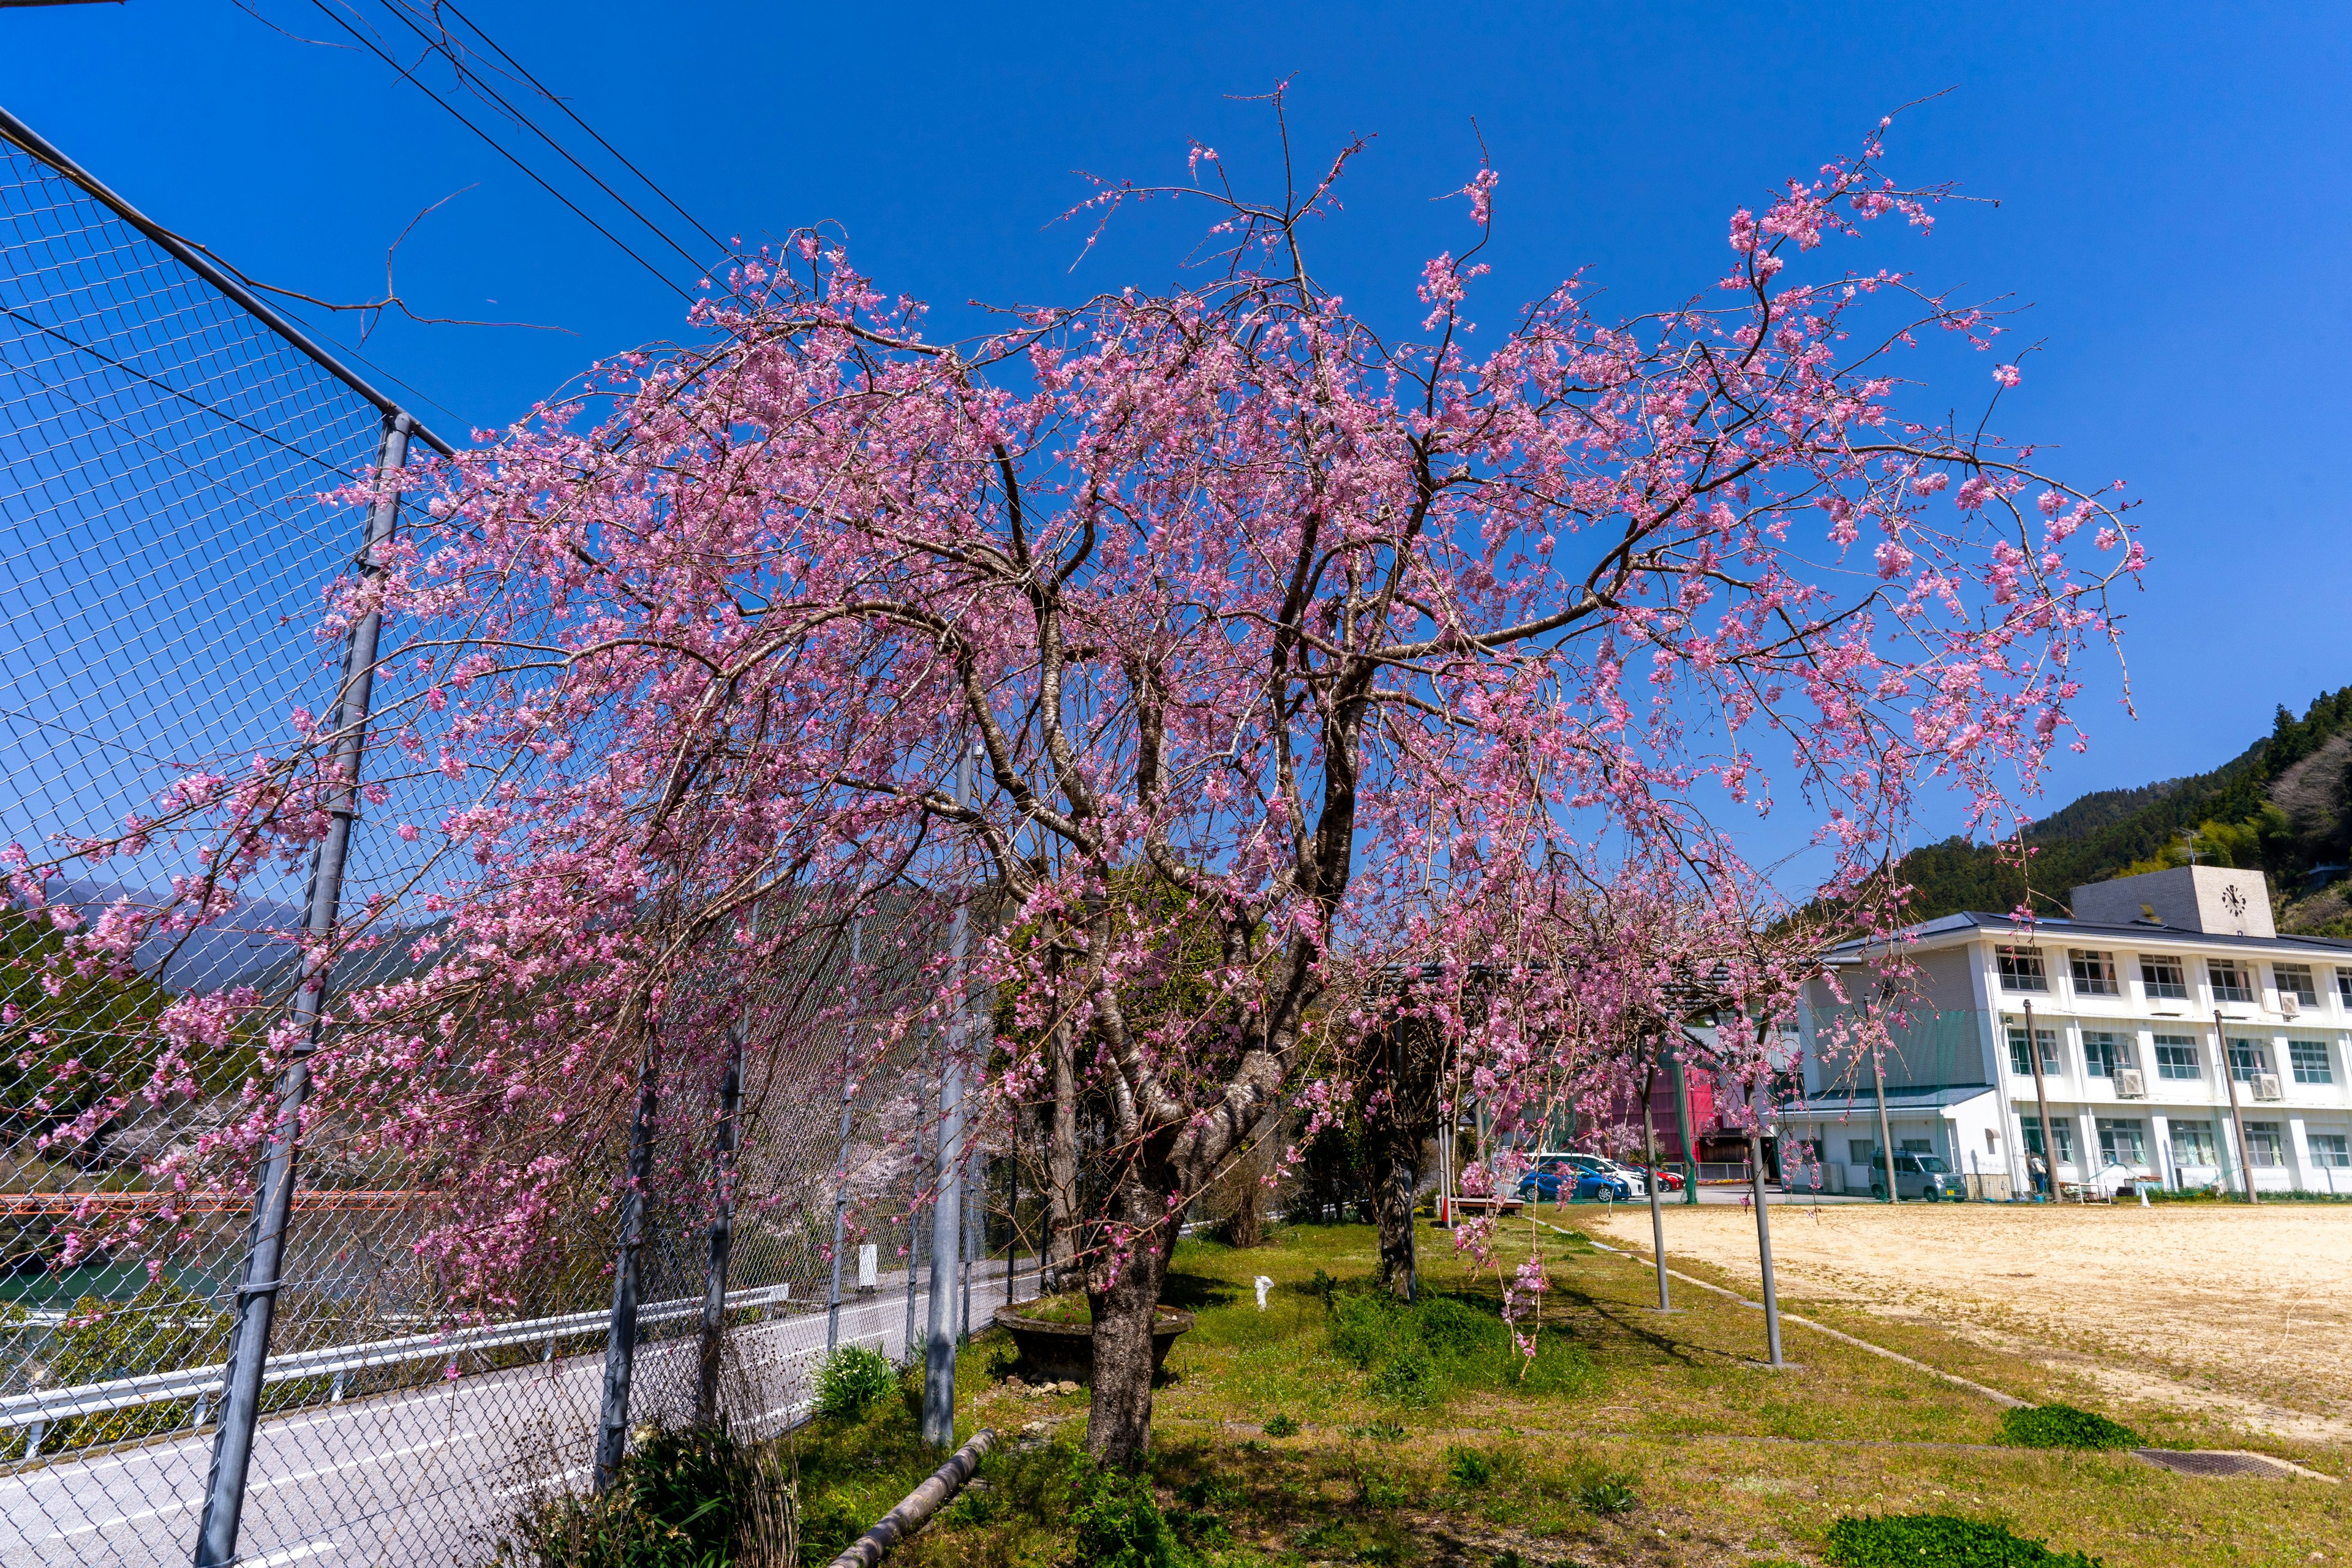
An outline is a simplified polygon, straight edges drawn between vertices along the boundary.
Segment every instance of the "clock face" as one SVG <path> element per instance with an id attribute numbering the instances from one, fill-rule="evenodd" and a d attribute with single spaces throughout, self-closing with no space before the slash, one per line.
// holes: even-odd
<path id="1" fill-rule="evenodd" d="M 2247 907 L 2247 900 L 2242 890 L 2233 885 L 2222 889 L 2221 900 L 2225 909 L 2233 916 L 2243 916 Z"/>

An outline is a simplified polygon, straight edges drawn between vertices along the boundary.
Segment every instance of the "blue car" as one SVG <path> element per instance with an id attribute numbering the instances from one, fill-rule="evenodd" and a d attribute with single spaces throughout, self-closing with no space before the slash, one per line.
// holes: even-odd
<path id="1" fill-rule="evenodd" d="M 1523 1202 L 1559 1202 L 1565 1194 L 1580 1201 L 1630 1201 L 1633 1195 L 1630 1184 L 1615 1175 L 1585 1170 L 1548 1168 L 1528 1173 L 1519 1184 L 1518 1194 Z"/>

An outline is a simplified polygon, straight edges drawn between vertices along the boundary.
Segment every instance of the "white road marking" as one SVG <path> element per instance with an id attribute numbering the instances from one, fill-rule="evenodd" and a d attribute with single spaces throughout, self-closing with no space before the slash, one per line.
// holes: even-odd
<path id="1" fill-rule="evenodd" d="M 372 1455 L 309 1471 L 247 1483 L 247 1494 L 422 1452 L 478 1435 L 471 1429 L 423 1444 Z M 200 1504 L 205 1500 L 200 1495 L 109 1520 L 87 1523 L 50 1534 L 47 1539 L 58 1540 L 144 1520 Z"/>
<path id="2" fill-rule="evenodd" d="M 341 1550 L 341 1542 L 330 1540 L 287 1549 L 251 1560 L 247 1568 L 271 1568 L 320 1552 Z"/>

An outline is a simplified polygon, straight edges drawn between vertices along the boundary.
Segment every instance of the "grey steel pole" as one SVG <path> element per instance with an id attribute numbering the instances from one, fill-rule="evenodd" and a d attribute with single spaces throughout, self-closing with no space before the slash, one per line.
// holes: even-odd
<path id="1" fill-rule="evenodd" d="M 655 1039 L 649 1024 L 646 1048 L 641 1068 L 638 1097 L 633 1120 L 615 1258 L 615 1274 L 599 1426 L 593 1461 L 593 1486 L 599 1494 L 612 1487 L 626 1452 L 628 1415 L 638 1321 L 638 1258 L 642 1239 L 645 1185 L 650 1174 L 652 1127 L 656 1104 L 657 1082 Z"/>
<path id="2" fill-rule="evenodd" d="M 917 1341 L 917 1315 L 918 1279 L 920 1252 L 920 1227 L 917 1215 L 921 1184 L 923 1135 L 921 1084 L 917 1085 L 913 1158 L 908 1197 L 905 1308 L 902 1338 L 903 1352 L 911 1360 Z"/>
<path id="3" fill-rule="evenodd" d="M 954 1321 L 956 1275 L 962 1254 L 961 1113 L 962 1057 L 966 1038 L 965 966 L 969 939 L 968 902 L 960 889 L 950 928 L 950 1015 L 939 1100 L 940 1124 L 937 1154 L 930 1289 L 922 1424 L 923 1439 L 935 1447 L 952 1447 L 956 1342 Z M 957 762 L 955 800 L 961 806 L 971 794 L 971 749 L 964 748 Z"/>
<path id="4" fill-rule="evenodd" d="M 837 1349 L 842 1292 L 842 1250 L 845 1240 L 846 1171 L 856 1085 L 854 1079 L 856 1034 L 854 1018 L 845 1028 L 842 1109 L 838 1153 L 834 1177 L 835 1190 L 826 1345 L 828 1357 Z M 853 984 L 862 958 L 862 917 L 855 917 L 852 923 L 851 962 Z"/>
<path id="5" fill-rule="evenodd" d="M 278 1086 L 278 1113 L 259 1175 L 216 1432 L 194 1559 L 196 1568 L 227 1568 L 234 1561 L 277 1296 L 283 1282 L 284 1245 L 296 1175 L 301 1108 L 308 1090 L 308 1059 L 320 1045 L 331 940 L 337 924 L 352 827 L 360 808 L 359 782 L 382 625 L 381 610 L 370 609 L 352 626 L 341 674 L 330 777 L 339 780 L 330 809 L 329 831 L 314 856 L 309 884 L 302 977 L 291 1005 L 300 1043 L 292 1050 Z M 414 421 L 396 411 L 385 423 L 377 461 L 378 495 L 372 508 L 355 566 L 363 580 L 380 574 L 380 552 L 398 521 L 399 483 Z"/>
<path id="6" fill-rule="evenodd" d="M 731 1028 L 729 1057 L 720 1089 L 719 1118 L 714 1138 L 713 1163 L 715 1208 L 709 1231 L 705 1296 L 701 1314 L 696 1418 L 698 1426 L 714 1426 L 718 1421 L 727 1281 L 731 1259 L 732 1214 L 740 1138 L 740 1110 L 747 1019 L 739 1019 Z"/>
<path id="7" fill-rule="evenodd" d="M 1662 1174 L 1657 1155 L 1654 1110 L 1651 1103 L 1657 1075 L 1655 1061 L 1645 1077 L 1643 1110 L 1647 1163 L 1648 1203 L 1653 1224 L 1654 1255 L 1658 1300 L 1656 1310 L 1661 1312 L 1672 1311 L 1665 1252 L 1660 1190 Z"/>
<path id="8" fill-rule="evenodd" d="M 2236 1079 L 2222 1014 L 2217 1005 L 2214 1011 L 2218 1051 L 2236 1141 L 2236 1151 L 2242 1186 L 2247 1202 L 2251 1205 L 2258 1202 L 2252 1184 L 2250 1150 L 2246 1141 L 2239 1100 L 2235 1087 Z"/>
<path id="9" fill-rule="evenodd" d="M 2023 1000 L 2026 1042 L 2036 1089 L 2038 1119 L 2042 1147 L 2042 1155 L 2050 1184 L 2050 1196 L 2054 1203 L 2058 1196 L 2057 1152 L 2053 1138 L 2047 1103 L 2045 1077 L 2031 999 Z M 1888 1175 L 1890 1197 L 1894 1195 L 1894 1176 L 1890 1152 Z"/>
<path id="10" fill-rule="evenodd" d="M 1785 1368 L 1774 1270 L 1771 1250 L 1761 1136 L 1761 1106 L 1759 1102 L 1757 1125 L 1750 1133 L 1751 1176 L 1759 1237 L 1762 1293 L 1768 1337 L 1769 1364 L 1774 1369 Z"/>
<path id="11" fill-rule="evenodd" d="M 1882 1051 L 1874 1047 L 1872 1054 L 1876 1110 L 1880 1139 L 1881 1162 L 1885 1169 L 1887 1185 L 1887 1202 L 1899 1203 L 1899 1191 L 1895 1180 L 1891 1135 L 1885 1103 Z M 2028 1029 L 2031 1036 L 2030 1003 Z"/>

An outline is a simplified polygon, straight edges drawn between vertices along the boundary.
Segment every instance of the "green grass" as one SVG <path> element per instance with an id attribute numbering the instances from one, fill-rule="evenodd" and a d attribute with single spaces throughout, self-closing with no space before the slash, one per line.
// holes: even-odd
<path id="1" fill-rule="evenodd" d="M 1827 1543 L 1827 1561 L 1840 1568 L 2101 1568 L 2100 1560 L 2078 1552 L 2054 1552 L 2039 1541 L 2021 1540 L 2001 1525 L 1941 1515 L 1843 1518 L 1830 1529 Z"/>
<path id="2" fill-rule="evenodd" d="M 1150 1492 L 1168 1533 L 1141 1525 L 1088 1548 L 1168 1568 L 1508 1563 L 1822 1568 L 1834 1562 L 1840 1521 L 1941 1517 L 2054 1553 L 2015 1563 L 2168 1568 L 2185 1563 L 2285 1568 L 2352 1536 L 2352 1489 L 2304 1481 L 2184 1478 L 2095 1448 L 2009 1446 L 2001 1412 L 1979 1396 L 1792 1325 L 1786 1331 L 1798 1373 L 1763 1368 L 1760 1315 L 1696 1290 L 1679 1294 L 1675 1315 L 1656 1315 L 1647 1269 L 1573 1239 L 1540 1231 L 1549 1277 L 1532 1363 L 1507 1351 L 1496 1275 L 1453 1258 L 1443 1233 L 1422 1229 L 1422 1304 L 1407 1310 L 1371 1294 L 1377 1242 L 1368 1227 L 1294 1227 L 1245 1252 L 1187 1239 L 1174 1256 L 1167 1300 L 1197 1315 L 1171 1354 L 1156 1403 Z M 940 1568 L 1064 1568 L 1081 1563 L 1074 1510 L 1135 1522 L 1139 1493 L 1091 1504 L 1083 1485 L 1084 1395 L 1027 1395 L 1002 1385 L 1009 1363 L 991 1333 L 959 1361 L 960 1426 L 1044 1427 L 982 1466 L 982 1487 L 891 1559 Z M 820 1563 L 916 1485 L 937 1459 L 921 1449 L 904 1401 L 885 1401 L 856 1423 L 817 1423 L 797 1439 L 809 1521 L 803 1561 Z M 1928 1324 L 1852 1313 L 1836 1319 L 1848 1331 L 2053 1407 L 2070 1394 L 2042 1363 L 1953 1339 Z M 2344 1458 L 2240 1436 L 2336 1473 Z M 1513 1227 L 1504 1274 L 1527 1255 L 1526 1227 Z M 1261 1273 L 1276 1280 L 1261 1313 L 1250 1280 Z"/>

